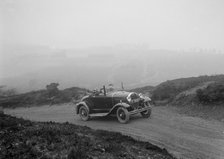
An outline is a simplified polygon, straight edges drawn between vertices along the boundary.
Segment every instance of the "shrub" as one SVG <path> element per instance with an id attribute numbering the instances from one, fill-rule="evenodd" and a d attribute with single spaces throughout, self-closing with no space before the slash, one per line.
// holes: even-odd
<path id="1" fill-rule="evenodd" d="M 206 88 L 202 90 L 203 89 L 198 89 L 196 93 L 198 98 L 201 103 L 223 103 L 224 101 L 224 84 L 220 83 L 213 83 L 209 85 L 208 84 L 207 88 Z"/>
<path id="2" fill-rule="evenodd" d="M 86 152 L 83 148 L 79 142 L 77 145 L 77 146 L 71 148 L 68 154 L 68 157 L 66 158 L 71 159 L 83 159 L 87 158 L 86 153 Z"/>
<path id="3" fill-rule="evenodd" d="M 46 86 L 47 92 L 48 90 L 49 97 L 52 97 L 58 95 L 59 91 L 57 87 L 60 85 L 57 83 L 52 83 Z"/>

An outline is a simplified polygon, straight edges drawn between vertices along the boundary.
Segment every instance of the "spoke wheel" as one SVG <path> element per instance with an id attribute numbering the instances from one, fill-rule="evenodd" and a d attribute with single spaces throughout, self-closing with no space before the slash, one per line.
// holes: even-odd
<path id="1" fill-rule="evenodd" d="M 120 123 L 124 123 L 123 124 L 128 122 L 129 120 L 129 114 L 126 108 L 120 107 L 117 109 L 117 118 Z"/>
<path id="2" fill-rule="evenodd" d="M 145 118 L 149 118 L 151 114 L 151 109 L 148 109 L 148 110 L 141 112 L 142 117 Z M 149 103 L 147 101 L 146 106 L 149 106 Z"/>
<path id="3" fill-rule="evenodd" d="M 89 118 L 90 118 L 88 109 L 84 106 L 81 106 L 79 109 L 79 115 L 82 120 L 85 121 L 89 120 Z"/>

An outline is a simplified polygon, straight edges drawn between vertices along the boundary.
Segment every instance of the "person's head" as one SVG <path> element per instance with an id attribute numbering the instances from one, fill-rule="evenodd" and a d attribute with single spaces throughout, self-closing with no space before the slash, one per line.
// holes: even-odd
<path id="1" fill-rule="evenodd" d="M 108 87 L 109 92 L 110 91 L 114 91 L 114 89 L 113 84 L 109 84 Z"/>

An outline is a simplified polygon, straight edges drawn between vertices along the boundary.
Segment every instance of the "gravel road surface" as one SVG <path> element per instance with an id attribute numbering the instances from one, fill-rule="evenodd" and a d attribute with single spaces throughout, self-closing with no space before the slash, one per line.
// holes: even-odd
<path id="1" fill-rule="evenodd" d="M 208 158 L 215 159 L 224 159 L 224 122 L 212 121 L 208 121 L 203 119 L 181 115 L 171 110 L 167 107 L 162 106 L 158 107 L 153 107 L 152 115 L 149 119 L 145 119 L 138 115 L 132 116 L 128 124 L 122 124 L 118 123 L 116 117 L 93 117 L 90 121 L 86 122 L 81 121 L 78 115 L 75 115 L 75 106 L 72 104 L 64 104 L 62 105 L 46 106 L 25 108 L 5 109 L 5 113 L 31 120 L 36 121 L 43 121 L 68 122 L 80 125 L 85 125 L 94 129 L 104 129 L 104 130 L 120 132 L 124 134 L 129 135 L 140 140 L 147 141 L 152 143 L 163 148 L 166 148 L 170 153 L 179 158 L 189 159 L 187 158 L 197 159 L 195 158 L 204 159 Z"/>

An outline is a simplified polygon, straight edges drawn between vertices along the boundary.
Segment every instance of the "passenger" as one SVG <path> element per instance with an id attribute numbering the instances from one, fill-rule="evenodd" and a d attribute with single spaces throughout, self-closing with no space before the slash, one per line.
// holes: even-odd
<path id="1" fill-rule="evenodd" d="M 109 92 L 113 92 L 115 90 L 113 84 L 109 84 L 108 86 L 108 90 Z"/>

